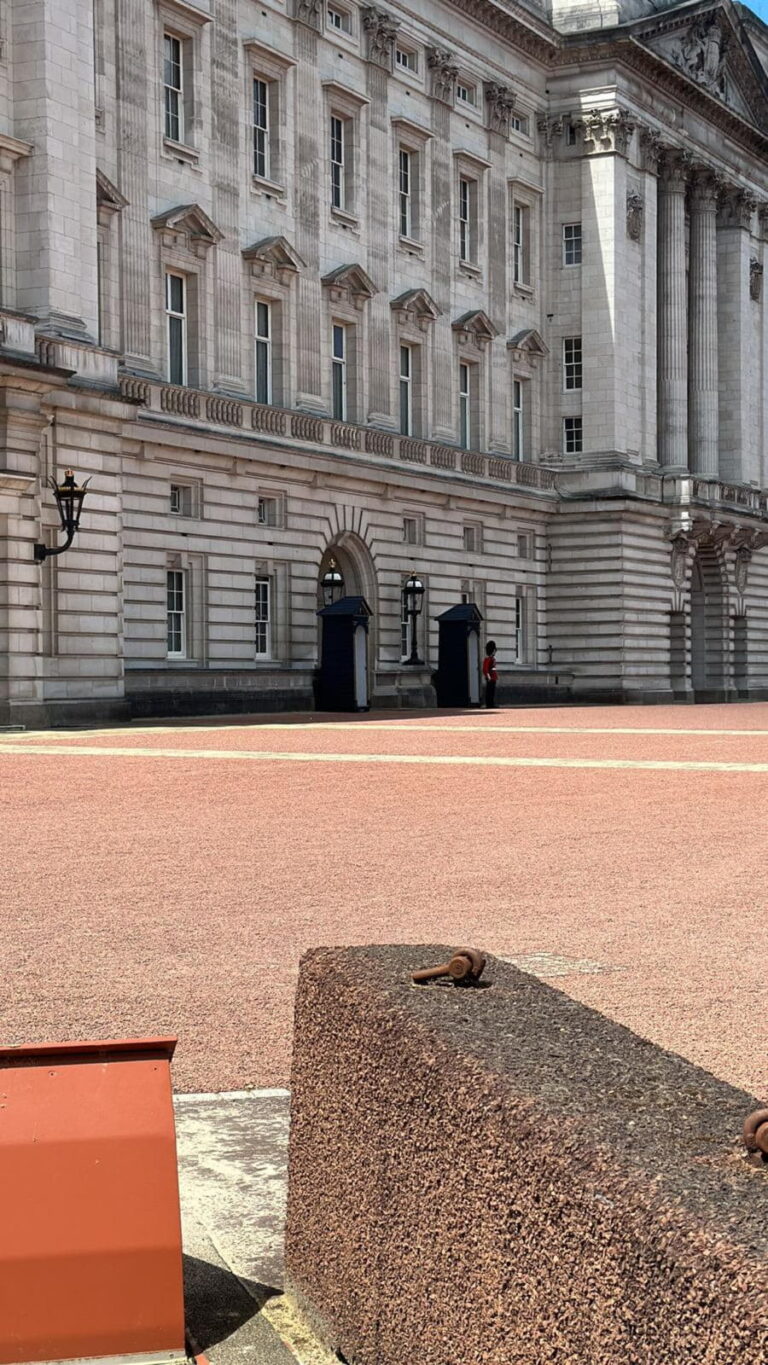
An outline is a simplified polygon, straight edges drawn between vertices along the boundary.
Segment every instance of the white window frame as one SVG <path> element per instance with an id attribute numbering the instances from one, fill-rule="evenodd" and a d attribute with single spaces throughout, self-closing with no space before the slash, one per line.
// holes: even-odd
<path id="1" fill-rule="evenodd" d="M 563 454 L 579 454 L 583 452 L 583 418 L 578 415 L 570 415 L 563 418 Z"/>
<path id="2" fill-rule="evenodd" d="M 166 569 L 166 654 L 168 659 L 186 659 L 188 655 L 188 570 L 178 569 Z M 176 634 L 176 626 L 178 627 L 179 649 L 170 648 L 172 631 Z M 180 606 L 171 606 L 172 601 L 180 603 Z M 173 577 L 174 583 L 170 582 Z"/>
<path id="3" fill-rule="evenodd" d="M 459 260 L 465 264 L 474 264 L 477 257 L 477 210 L 478 182 L 467 175 L 459 174 Z"/>
<path id="4" fill-rule="evenodd" d="M 467 361 L 459 360 L 459 444 L 462 449 L 472 449 L 472 444 L 472 367 Z"/>
<path id="5" fill-rule="evenodd" d="M 522 136 L 526 137 L 530 137 L 530 120 L 528 116 L 518 113 L 513 113 L 510 118 L 510 128 Z"/>
<path id="6" fill-rule="evenodd" d="M 419 514 L 407 513 L 403 517 L 403 543 L 407 545 L 421 545 L 423 542 L 423 519 Z"/>
<path id="7" fill-rule="evenodd" d="M 347 212 L 347 203 L 348 148 L 349 134 L 349 120 L 338 113 L 331 110 L 329 136 L 330 142 L 331 186 L 331 208 Z"/>
<path id="8" fill-rule="evenodd" d="M 512 449 L 513 459 L 523 462 L 526 458 L 525 444 L 526 422 L 526 408 L 527 388 L 526 381 L 515 377 L 513 381 L 513 429 Z"/>
<path id="9" fill-rule="evenodd" d="M 518 284 L 527 282 L 526 240 L 526 207 L 518 203 L 513 203 L 513 223 L 512 234 L 513 256 L 513 282 Z"/>
<path id="10" fill-rule="evenodd" d="M 563 338 L 563 387 L 565 392 L 580 391 L 583 386 L 583 357 L 582 336 Z"/>
<path id="11" fill-rule="evenodd" d="M 272 155 L 271 140 L 272 136 L 270 103 L 271 99 L 270 82 L 263 76 L 255 73 L 252 78 L 252 113 L 253 153 L 252 173 L 257 179 L 272 180 Z M 257 106 L 257 87 L 260 95 L 263 91 L 263 101 L 260 97 Z"/>
<path id="12" fill-rule="evenodd" d="M 348 387 L 347 383 L 348 349 L 348 328 L 344 323 L 334 321 L 331 328 L 332 378 L 332 417 L 338 421 L 348 421 Z M 341 345 L 339 354 L 337 354 L 337 344 L 340 340 Z M 337 406 L 337 396 L 340 400 Z"/>
<path id="13" fill-rule="evenodd" d="M 567 269 L 582 265 L 583 239 L 581 222 L 562 224 L 562 263 Z"/>
<path id="14" fill-rule="evenodd" d="M 336 33 L 341 33 L 350 38 L 354 35 L 354 22 L 352 12 L 343 5 L 335 3 L 328 3 L 326 7 L 326 26 Z"/>
<path id="15" fill-rule="evenodd" d="M 465 522 L 462 528 L 462 538 L 463 548 L 466 553 L 473 554 L 481 554 L 483 551 L 483 533 L 482 524 L 478 522 Z"/>
<path id="16" fill-rule="evenodd" d="M 401 342 L 399 349 L 399 405 L 398 410 L 400 435 L 413 436 L 413 389 L 414 349 L 410 344 Z"/>
<path id="17" fill-rule="evenodd" d="M 179 271 L 166 269 L 165 274 L 165 299 L 167 366 L 168 382 L 185 386 L 188 381 L 188 317 L 187 313 L 188 285 L 187 277 Z M 173 324 L 179 322 L 178 334 L 180 338 L 181 350 L 181 378 L 174 377 L 172 359 L 173 350 L 172 339 L 175 330 Z M 171 307 L 171 280 L 180 280 L 182 285 L 182 307 L 181 312 Z"/>
<path id="18" fill-rule="evenodd" d="M 279 497 L 267 494 L 259 494 L 257 501 L 257 522 L 259 526 L 278 527 L 281 522 L 281 509 Z"/>
<path id="19" fill-rule="evenodd" d="M 395 49 L 395 68 L 400 71 L 405 71 L 413 75 L 418 74 L 419 68 L 418 54 L 415 50 L 400 44 L 396 44 Z"/>
<path id="20" fill-rule="evenodd" d="M 268 300 L 257 298 L 254 301 L 254 394 L 256 402 L 270 405 L 273 401 L 273 304 Z M 263 357 L 265 361 L 263 396 L 260 387 L 260 362 Z M 260 314 L 261 310 L 266 310 L 266 331 L 260 331 L 261 323 Z"/>
<path id="21" fill-rule="evenodd" d="M 408 148 L 401 145 L 398 149 L 398 217 L 399 237 L 411 240 L 414 238 L 414 184 L 416 169 L 416 155 Z"/>
<path id="22" fill-rule="evenodd" d="M 167 29 L 163 29 L 163 80 L 164 98 L 163 125 L 165 139 L 183 145 L 186 137 L 185 103 L 186 95 L 184 80 L 185 38 Z M 178 85 L 168 83 L 169 65 L 176 66 L 178 71 Z M 171 131 L 175 119 L 176 132 Z M 178 60 L 173 55 L 174 44 Z M 172 53 L 169 58 L 169 47 Z"/>
<path id="23" fill-rule="evenodd" d="M 273 588 L 271 579 L 268 575 L 257 574 L 254 581 L 254 616 L 255 638 L 254 657 L 260 659 L 272 659 L 272 618 Z"/>
<path id="24" fill-rule="evenodd" d="M 473 109 L 477 109 L 477 85 L 466 78 L 459 77 L 456 82 L 456 102 L 467 106 Z"/>
<path id="25" fill-rule="evenodd" d="M 194 490 L 192 485 L 171 481 L 170 488 L 169 510 L 172 515 L 189 518 L 193 516 Z"/>
<path id="26" fill-rule="evenodd" d="M 519 664 L 525 662 L 525 650 L 526 646 L 525 633 L 525 619 L 526 615 L 525 608 L 526 604 L 524 595 L 518 591 L 515 598 L 514 642 L 515 648 L 515 662 Z"/>

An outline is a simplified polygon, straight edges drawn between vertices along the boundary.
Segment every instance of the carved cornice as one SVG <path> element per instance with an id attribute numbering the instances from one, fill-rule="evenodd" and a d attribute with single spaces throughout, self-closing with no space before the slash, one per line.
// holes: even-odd
<path id="1" fill-rule="evenodd" d="M 545 66 L 549 64 L 559 49 L 563 39 L 543 20 L 538 21 L 530 10 L 512 0 L 507 0 L 504 8 L 487 0 L 452 0 L 451 7 L 473 19 L 506 41 L 514 48 Z"/>
<path id="2" fill-rule="evenodd" d="M 577 65 L 589 69 L 609 62 L 624 67 L 684 104 L 692 111 L 701 114 L 713 127 L 725 132 L 743 147 L 764 160 L 768 158 L 768 114 L 755 118 L 755 126 L 731 108 L 683 75 L 676 67 L 631 35 L 610 42 L 599 35 L 591 41 L 580 35 L 563 43 L 553 55 L 552 64 L 556 67 Z"/>
<path id="3" fill-rule="evenodd" d="M 504 137 L 508 137 L 510 129 L 510 122 L 515 103 L 515 97 L 510 87 L 493 82 L 485 82 L 484 87 L 485 103 L 489 130 L 500 134 Z"/>
<path id="4" fill-rule="evenodd" d="M 620 109 L 593 110 L 576 121 L 576 126 L 582 130 L 585 150 L 589 155 L 615 153 L 623 156 L 627 155 L 630 140 L 635 127 L 635 122 L 626 111 Z"/>
<path id="5" fill-rule="evenodd" d="M 368 61 L 385 69 L 391 71 L 393 67 L 395 38 L 401 24 L 388 13 L 373 6 L 367 6 L 360 11 L 366 36 L 366 57 Z"/>
<path id="6" fill-rule="evenodd" d="M 390 302 L 390 307 L 398 321 L 402 325 L 416 325 L 421 331 L 426 331 L 441 313 L 428 291 L 422 288 L 406 291 Z"/>

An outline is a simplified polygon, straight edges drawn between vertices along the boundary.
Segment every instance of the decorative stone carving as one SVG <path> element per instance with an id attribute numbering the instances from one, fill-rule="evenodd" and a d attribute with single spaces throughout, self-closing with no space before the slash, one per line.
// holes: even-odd
<path id="1" fill-rule="evenodd" d="M 670 51 L 671 60 L 688 76 L 714 95 L 724 98 L 724 69 L 728 42 L 716 13 L 709 13 L 698 20 L 676 44 Z"/>
<path id="2" fill-rule="evenodd" d="M 198 257 L 204 256 L 210 248 L 222 240 L 224 234 L 197 203 L 178 206 L 152 218 L 151 226 L 159 233 L 164 246 L 173 248 L 178 247 L 189 250 Z"/>
<path id="3" fill-rule="evenodd" d="M 317 31 L 322 31 L 324 8 L 324 0 L 294 0 L 293 17 L 296 21 L 300 22 Z"/>
<path id="4" fill-rule="evenodd" d="M 646 127 L 641 127 L 639 133 L 639 141 L 641 168 L 649 173 L 657 174 L 664 147 L 661 136 L 656 130 Z"/>
<path id="5" fill-rule="evenodd" d="M 688 560 L 691 547 L 688 537 L 681 531 L 673 537 L 671 556 L 671 574 L 674 585 L 679 591 L 683 591 L 686 586 L 688 567 Z"/>
<path id="6" fill-rule="evenodd" d="M 699 208 L 714 210 L 717 206 L 724 187 L 722 179 L 710 167 L 698 166 L 693 169 L 691 177 L 691 193 L 692 199 Z"/>
<path id="7" fill-rule="evenodd" d="M 431 93 L 433 97 L 446 104 L 453 105 L 455 96 L 455 85 L 458 74 L 458 67 L 451 52 L 446 49 L 428 47 L 426 51 L 428 68 L 431 73 Z"/>
<path id="8" fill-rule="evenodd" d="M 684 150 L 673 147 L 666 146 L 662 149 L 662 153 L 659 163 L 659 172 L 662 183 L 665 188 L 673 192 L 683 192 L 687 185 L 693 162 L 691 154 Z"/>
<path id="9" fill-rule="evenodd" d="M 473 310 L 466 313 L 452 323 L 452 329 L 458 336 L 461 346 L 472 344 L 480 348 L 484 348 L 498 335 L 498 331 L 486 313 L 482 310 Z"/>
<path id="10" fill-rule="evenodd" d="M 742 188 L 728 188 L 722 194 L 720 200 L 720 209 L 718 219 L 718 227 L 733 227 L 747 230 L 751 229 L 753 215 L 758 204 L 752 193 Z"/>
<path id="11" fill-rule="evenodd" d="M 392 70 L 393 64 L 395 38 L 401 23 L 386 12 L 369 5 L 361 10 L 366 37 L 367 47 L 366 54 L 367 60 L 387 70 Z"/>
<path id="12" fill-rule="evenodd" d="M 763 265 L 757 258 L 753 257 L 750 261 L 750 298 L 754 301 L 759 301 L 762 295 Z"/>
<path id="13" fill-rule="evenodd" d="M 768 240 L 768 204 L 764 203 L 758 207 L 758 219 L 760 236 L 764 240 Z"/>
<path id="14" fill-rule="evenodd" d="M 565 126 L 565 118 L 561 115 L 556 116 L 544 116 L 539 119 L 537 125 L 538 131 L 542 134 L 545 156 L 550 160 L 553 154 L 555 139 L 562 137 Z"/>
<path id="15" fill-rule="evenodd" d="M 362 267 L 357 264 L 344 264 L 323 277 L 321 282 L 328 290 L 331 301 L 335 303 L 351 303 L 359 312 L 378 291 L 377 287 Z"/>
<path id="16" fill-rule="evenodd" d="M 508 137 L 510 129 L 510 121 L 515 102 L 515 97 L 510 87 L 504 86 L 491 81 L 484 84 L 485 99 L 489 130 L 500 134 L 504 137 Z"/>
<path id="17" fill-rule="evenodd" d="M 596 110 L 584 116 L 577 124 L 583 130 L 585 149 L 590 154 L 615 152 L 623 156 L 627 155 L 629 143 L 636 124 L 624 110 Z"/>
<path id="18" fill-rule="evenodd" d="M 645 203 L 643 197 L 636 192 L 628 192 L 626 206 L 627 211 L 626 224 L 627 234 L 632 241 L 640 242 L 642 234 Z"/>
<path id="19" fill-rule="evenodd" d="M 290 284 L 299 272 L 306 268 L 306 263 L 283 235 L 264 238 L 241 251 L 243 258 L 249 265 L 253 278 L 272 278 L 284 285 Z"/>
<path id="20" fill-rule="evenodd" d="M 408 290 L 390 302 L 390 306 L 400 326 L 415 325 L 422 331 L 426 331 L 441 313 L 428 291 L 424 288 Z"/>
<path id="21" fill-rule="evenodd" d="M 752 557 L 752 550 L 746 545 L 741 545 L 736 550 L 734 560 L 734 578 L 737 591 L 742 596 L 746 589 L 749 567 Z"/>

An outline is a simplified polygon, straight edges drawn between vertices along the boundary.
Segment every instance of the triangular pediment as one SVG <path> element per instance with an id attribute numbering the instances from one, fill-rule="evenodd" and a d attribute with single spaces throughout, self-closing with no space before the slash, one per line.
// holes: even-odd
<path id="1" fill-rule="evenodd" d="M 540 356 L 548 356 L 549 350 L 537 329 L 529 328 L 520 331 L 510 338 L 507 345 L 510 350 L 521 355 Z"/>
<path id="2" fill-rule="evenodd" d="M 283 235 L 265 237 L 242 251 L 244 260 L 266 266 L 275 272 L 284 272 L 296 273 L 306 268 L 304 260 Z"/>
<path id="3" fill-rule="evenodd" d="M 423 288 L 419 288 L 406 291 L 391 301 L 390 306 L 393 311 L 407 315 L 417 322 L 425 321 L 430 322 L 435 320 L 440 315 L 441 311 L 427 290 Z"/>
<path id="4" fill-rule="evenodd" d="M 768 130 L 768 77 L 731 0 L 724 3 L 684 4 L 666 8 L 650 17 L 642 17 L 631 25 L 631 36 L 659 57 L 694 87 L 720 102 L 734 113 L 761 129 Z"/>
<path id="5" fill-rule="evenodd" d="M 371 298 L 378 292 L 377 287 L 362 267 L 358 264 L 345 264 L 328 273 L 322 280 L 322 284 L 340 297 L 345 296 L 358 304 Z"/>
<path id="6" fill-rule="evenodd" d="M 215 244 L 222 240 L 223 234 L 199 205 L 194 203 L 177 206 L 152 218 L 151 223 L 153 228 L 160 231 L 185 232 L 192 243 L 207 247 Z"/>
<path id="7" fill-rule="evenodd" d="M 98 206 L 110 212 L 117 212 L 126 207 L 129 202 L 101 170 L 97 168 L 96 173 L 96 196 Z"/>
<path id="8" fill-rule="evenodd" d="M 498 335 L 498 331 L 484 310 L 475 310 L 466 313 L 452 323 L 452 329 L 456 332 L 469 339 L 473 339 L 479 345 L 490 341 Z"/>

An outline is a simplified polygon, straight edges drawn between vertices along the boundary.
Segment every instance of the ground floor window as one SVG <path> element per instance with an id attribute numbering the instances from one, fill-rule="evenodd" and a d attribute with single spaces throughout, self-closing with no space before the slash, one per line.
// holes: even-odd
<path id="1" fill-rule="evenodd" d="M 255 581 L 255 656 L 265 658 L 271 656 L 271 617 L 272 597 L 270 580 L 266 577 L 257 577 Z"/>
<path id="2" fill-rule="evenodd" d="M 185 658 L 187 654 L 187 576 L 185 570 L 167 570 L 167 654 L 169 658 Z"/>

